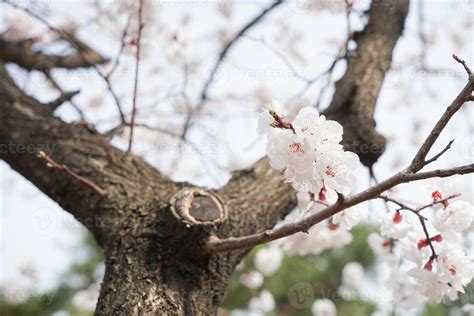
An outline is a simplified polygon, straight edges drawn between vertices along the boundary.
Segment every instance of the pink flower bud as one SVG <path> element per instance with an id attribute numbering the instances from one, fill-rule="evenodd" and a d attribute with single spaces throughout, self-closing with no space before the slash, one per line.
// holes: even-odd
<path id="1" fill-rule="evenodd" d="M 401 212 L 396 212 L 393 218 L 393 222 L 397 224 L 401 222 L 403 218 L 403 216 L 399 213 Z"/>

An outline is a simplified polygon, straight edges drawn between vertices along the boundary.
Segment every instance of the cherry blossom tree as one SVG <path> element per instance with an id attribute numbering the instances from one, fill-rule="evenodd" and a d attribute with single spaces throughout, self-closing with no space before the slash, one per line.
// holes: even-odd
<path id="1" fill-rule="evenodd" d="M 410 161 L 383 179 L 376 177 L 378 166 L 393 142 L 380 133 L 376 124 L 388 124 L 391 117 L 375 117 L 390 71 L 395 71 L 396 44 L 402 40 L 413 5 L 409 0 L 326 3 L 273 1 L 258 6 L 255 14 L 236 26 L 233 17 L 241 7 L 229 1 L 200 3 L 201 7 L 188 9 L 177 2 L 143 0 L 106 3 L 98 1 L 78 6 L 85 18 L 76 20 L 53 13 L 72 8 L 41 2 L 35 4 L 4 0 L 0 3 L 5 19 L 0 39 L 0 158 L 88 229 L 103 252 L 106 267 L 103 279 L 75 296 L 75 304 L 90 301 L 91 293 L 99 293 L 95 315 L 190 315 L 217 314 L 233 272 L 242 270 L 242 260 L 254 247 L 253 269 L 240 275 L 239 282 L 255 293 L 248 303 L 248 313 L 269 314 L 277 307 L 273 294 L 261 284 L 279 270 L 287 256 L 318 256 L 329 250 L 350 247 L 354 238 L 350 231 L 362 221 L 364 212 L 376 208 L 385 210 L 376 217 L 377 229 L 366 238 L 376 256 L 393 296 L 390 302 L 403 312 L 429 302 L 456 301 L 474 277 L 472 245 L 474 209 L 468 197 L 446 185 L 452 176 L 473 177 L 472 154 L 466 164 L 446 160 L 455 140 L 439 146 L 441 135 L 448 134 L 447 125 L 473 104 L 474 76 L 462 53 L 437 62 L 462 70 L 462 86 L 449 104 L 435 104 L 444 110 L 422 113 L 431 122 L 416 138 L 416 151 L 402 151 Z M 284 65 L 300 85 L 279 97 L 258 86 L 239 91 L 249 80 L 227 70 L 237 51 L 248 59 L 257 58 L 254 47 L 245 53 L 245 44 L 257 45 Z M 323 30 L 306 30 L 305 35 L 293 34 L 290 25 L 303 25 L 313 12 L 330 12 L 341 18 L 344 38 L 331 47 L 335 51 L 321 73 L 307 75 L 300 66 L 315 58 L 309 48 L 299 49 Z M 360 262 L 345 263 L 337 290 L 343 298 L 357 297 L 365 272 Z M 264 157 L 243 152 L 223 157 L 214 151 L 207 155 L 206 149 L 233 145 L 253 134 L 265 149 Z M 313 315 L 337 315 L 335 301 L 325 297 L 312 300 L 309 308 Z M 422 29 L 419 33 L 420 50 L 417 69 L 435 73 L 427 61 L 429 39 Z M 429 182 L 432 186 L 422 195 L 406 195 L 399 193 L 406 184 L 422 186 Z M 370 183 L 361 185 L 359 170 L 366 168 Z M 418 21 L 423 25 L 423 1 L 419 0 Z M 87 73 L 87 80 L 70 78 L 77 72 Z M 199 172 L 193 180 L 189 163 Z M 109 43 L 115 43 L 116 55 L 110 53 Z M 268 26 L 279 13 L 279 24 Z M 464 311 L 472 313 L 472 305 L 464 305 Z M 202 17 L 197 24 L 191 12 Z M 213 10 L 202 15 L 199 10 Z"/>

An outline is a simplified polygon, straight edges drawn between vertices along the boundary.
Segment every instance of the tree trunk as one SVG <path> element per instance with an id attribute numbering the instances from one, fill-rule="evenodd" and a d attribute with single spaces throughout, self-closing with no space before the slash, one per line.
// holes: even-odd
<path id="1" fill-rule="evenodd" d="M 183 245 L 171 243 L 168 247 L 160 245 L 159 241 L 154 238 L 125 238 L 115 242 L 106 250 L 106 271 L 95 315 L 215 315 L 221 302 L 232 271 L 240 259 L 240 256 L 214 255 L 207 257 L 196 256 L 194 252 Z"/>

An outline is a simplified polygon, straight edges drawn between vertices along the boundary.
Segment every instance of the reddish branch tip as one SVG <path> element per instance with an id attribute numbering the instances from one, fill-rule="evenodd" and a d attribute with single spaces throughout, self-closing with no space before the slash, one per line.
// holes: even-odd
<path id="1" fill-rule="evenodd" d="M 57 169 L 62 171 L 72 178 L 78 181 L 87 187 L 95 192 L 101 197 L 106 196 L 106 191 L 93 182 L 85 178 L 74 172 L 65 165 L 63 164 L 59 164 L 56 162 L 43 151 L 39 151 L 37 155 L 39 158 L 46 161 L 46 167 L 51 168 Z"/>

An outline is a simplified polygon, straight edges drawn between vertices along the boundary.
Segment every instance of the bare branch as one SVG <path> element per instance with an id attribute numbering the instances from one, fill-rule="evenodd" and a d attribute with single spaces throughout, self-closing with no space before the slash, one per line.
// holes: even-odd
<path id="1" fill-rule="evenodd" d="M 120 63 L 120 60 L 122 56 L 124 49 L 126 45 L 126 35 L 127 37 L 129 27 L 131 23 L 131 16 L 129 16 L 127 20 L 126 24 L 122 33 L 121 42 L 120 48 L 116 58 L 115 59 L 114 63 L 109 71 L 104 77 L 108 78 L 113 74 Z"/>
<path id="2" fill-rule="evenodd" d="M 399 206 L 401 210 L 402 209 L 409 210 L 416 213 L 416 211 L 413 207 L 406 205 L 406 204 L 395 199 L 384 195 L 380 195 L 376 197 L 386 202 L 390 202 Z"/>
<path id="3" fill-rule="evenodd" d="M 368 22 L 363 31 L 351 34 L 358 47 L 353 54 L 349 54 L 347 71 L 343 78 L 337 82 L 333 100 L 327 110 L 323 113 L 330 119 L 335 120 L 342 124 L 345 130 L 343 143 L 347 150 L 356 151 L 363 162 L 366 166 L 372 165 L 383 152 L 385 147 L 385 138 L 376 131 L 373 116 L 379 92 L 392 60 L 392 52 L 396 43 L 403 31 L 405 19 L 408 13 L 409 0 L 400 0 L 382 6 L 375 2 L 371 5 Z M 284 178 L 282 174 L 272 169 L 266 159 L 262 159 L 249 169 L 234 173 L 230 182 L 219 190 L 220 195 L 228 199 L 229 207 L 229 218 L 226 222 L 226 226 L 218 228 L 217 234 L 219 238 L 250 235 L 274 225 L 297 205 L 296 193 L 292 187 L 282 182 Z"/>
<path id="4" fill-rule="evenodd" d="M 83 54 L 59 55 L 51 55 L 40 52 L 34 51 L 32 47 L 34 41 L 30 40 L 25 40 L 13 42 L 8 41 L 0 37 L 0 58 L 6 62 L 12 62 L 28 70 L 40 70 L 53 67 L 70 69 L 86 67 L 92 67 L 92 65 L 104 63 L 108 61 L 107 59 L 103 57 L 82 42 Z M 87 56 L 87 60 L 86 61 L 82 55 Z"/>
<path id="5" fill-rule="evenodd" d="M 69 212 L 93 232 L 101 243 L 104 236 L 100 235 L 111 226 L 96 225 L 95 219 L 114 214 L 114 209 L 126 210 L 128 205 L 138 205 L 148 196 L 168 202 L 171 193 L 165 187 L 174 192 L 176 184 L 137 156 L 129 155 L 110 145 L 105 137 L 85 124 L 67 124 L 51 114 L 47 107 L 25 94 L 14 82 L 0 59 L 0 144 L 12 144 L 12 149 L 0 151 L 0 158 L 21 174 L 62 207 L 65 211 Z M 35 156 L 40 149 L 79 175 L 96 184 L 107 192 L 107 200 L 82 188 L 83 184 L 64 172 L 53 172 L 44 167 L 44 162 Z M 30 148 L 30 151 L 18 151 L 19 146 Z"/>
<path id="6" fill-rule="evenodd" d="M 428 153 L 437 139 L 452 117 L 462 106 L 468 99 L 471 95 L 474 89 L 474 78 L 470 76 L 468 82 L 462 90 L 451 104 L 446 110 L 442 116 L 435 125 L 427 138 L 421 146 L 414 158 L 411 164 L 410 169 L 411 172 L 417 172 L 420 170 L 430 162 L 434 159 L 425 160 Z M 435 156 L 434 158 L 439 158 Z"/>
<path id="7" fill-rule="evenodd" d="M 458 197 L 462 195 L 460 194 L 454 194 L 439 200 L 435 200 L 431 203 L 417 208 L 416 211 L 419 212 L 427 208 L 440 204 L 447 205 L 447 202 L 450 200 Z"/>
<path id="8" fill-rule="evenodd" d="M 410 173 L 407 169 L 401 172 L 364 191 L 343 200 L 328 207 L 320 212 L 307 217 L 304 219 L 296 222 L 285 224 L 276 228 L 259 233 L 242 237 L 232 237 L 224 239 L 214 238 L 203 247 L 203 253 L 207 254 L 212 253 L 231 251 L 241 249 L 245 249 L 297 233 L 307 231 L 309 228 L 343 210 L 353 206 L 377 197 L 381 193 L 397 185 L 423 179 L 438 177 L 443 177 L 460 174 L 474 173 L 474 164 L 470 164 L 462 167 L 434 171 L 416 174 Z"/>
<path id="9" fill-rule="evenodd" d="M 409 206 L 404 203 L 397 200 L 393 198 L 383 195 L 379 195 L 377 198 L 384 200 L 386 202 L 390 202 L 395 204 L 399 206 L 401 211 L 403 209 L 408 210 L 412 212 L 418 216 L 421 216 L 420 212 L 425 209 L 439 204 L 443 204 L 443 205 L 450 200 L 456 198 L 460 196 L 460 194 L 454 194 L 439 200 L 435 200 L 431 203 L 415 208 Z"/>

